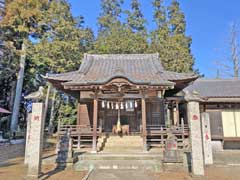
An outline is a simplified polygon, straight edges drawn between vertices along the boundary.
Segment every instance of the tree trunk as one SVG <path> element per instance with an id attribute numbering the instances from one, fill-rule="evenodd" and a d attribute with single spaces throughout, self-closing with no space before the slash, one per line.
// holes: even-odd
<path id="1" fill-rule="evenodd" d="M 54 116 L 55 112 L 54 114 L 55 110 L 55 106 L 56 94 L 57 93 L 55 87 L 53 90 L 53 96 L 51 106 L 50 121 L 49 119 L 48 132 L 50 134 L 52 134 L 54 130 L 53 127 Z"/>
<path id="2" fill-rule="evenodd" d="M 48 87 L 45 101 L 45 105 L 44 109 L 43 120 L 44 121 L 46 122 L 47 111 L 48 109 L 49 97 L 51 89 L 51 84 L 48 83 Z"/>
<path id="3" fill-rule="evenodd" d="M 14 100 L 15 95 L 16 81 L 12 81 L 11 85 L 11 89 L 10 98 L 8 106 L 9 110 L 12 111 L 13 110 Z"/>
<path id="4" fill-rule="evenodd" d="M 19 110 L 21 99 L 23 83 L 24 78 L 25 62 L 26 55 L 25 54 L 25 46 L 23 42 L 22 46 L 22 50 L 21 48 L 22 53 L 20 57 L 20 67 L 18 75 L 16 90 L 16 92 L 14 102 L 13 112 L 11 122 L 10 130 L 13 132 L 17 130 L 18 121 L 19 117 Z"/>

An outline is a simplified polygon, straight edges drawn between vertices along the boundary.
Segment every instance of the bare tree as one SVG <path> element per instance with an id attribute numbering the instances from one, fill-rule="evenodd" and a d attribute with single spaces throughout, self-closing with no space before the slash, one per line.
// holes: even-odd
<path id="1" fill-rule="evenodd" d="M 231 61 L 233 64 L 234 79 L 235 78 L 239 79 L 239 52 L 240 54 L 239 50 L 238 35 L 239 37 L 238 31 L 238 27 L 236 23 L 233 23 L 231 26 L 230 36 L 230 40 L 231 56 Z"/>
<path id="2" fill-rule="evenodd" d="M 214 66 L 214 69 L 216 73 L 216 78 L 226 77 L 237 78 L 238 80 L 239 76 L 239 60 L 240 56 L 239 39 L 239 29 L 237 23 L 232 23 L 230 27 L 230 31 L 228 40 L 226 43 L 228 44 L 228 48 L 224 49 L 215 49 L 217 54 L 221 55 L 213 62 Z"/>

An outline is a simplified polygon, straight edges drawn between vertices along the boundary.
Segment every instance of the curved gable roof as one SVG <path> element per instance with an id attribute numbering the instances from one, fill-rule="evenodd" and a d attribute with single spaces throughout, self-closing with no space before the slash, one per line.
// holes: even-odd
<path id="1" fill-rule="evenodd" d="M 190 73 L 178 73 L 167 71 L 165 71 L 159 59 L 159 55 L 157 54 L 106 54 L 102 55 L 90 54 L 85 54 L 83 61 L 78 71 L 60 74 L 52 75 L 48 75 L 47 79 L 55 81 L 62 81 L 63 86 L 86 85 L 97 85 L 104 84 L 115 78 L 121 77 L 128 79 L 131 83 L 135 84 L 144 85 L 152 85 L 173 86 L 175 83 L 175 81 L 182 80 L 192 80 L 197 78 L 196 74 Z"/>

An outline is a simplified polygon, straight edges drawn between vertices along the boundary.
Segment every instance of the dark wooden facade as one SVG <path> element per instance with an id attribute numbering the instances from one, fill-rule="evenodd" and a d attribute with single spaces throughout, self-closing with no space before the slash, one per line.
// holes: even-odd
<path id="1" fill-rule="evenodd" d="M 180 101 L 173 98 L 169 100 L 166 98 L 173 95 L 173 89 L 175 93 L 181 90 L 190 82 L 199 77 L 193 73 L 180 73 L 165 71 L 162 65 L 158 54 L 117 54 L 103 55 L 85 54 L 84 58 L 79 70 L 67 73 L 46 76 L 48 80 L 53 83 L 55 87 L 65 92 L 73 95 L 79 99 L 78 110 L 78 127 L 86 126 L 92 134 L 92 145 L 93 151 L 96 151 L 96 147 L 98 132 L 111 132 L 114 125 L 120 120 L 121 125 L 129 125 L 129 131 L 132 133 L 140 133 L 143 140 L 143 149 L 147 150 L 147 137 L 151 132 L 153 126 L 154 131 L 158 131 L 157 136 L 166 136 L 166 131 L 163 135 L 163 129 L 168 130 L 170 125 L 177 126 L 182 124 L 182 130 L 176 132 L 184 134 L 184 126 L 183 122 L 188 122 L 180 119 L 183 114 L 180 110 Z M 105 108 L 101 106 L 102 100 L 118 102 L 123 102 L 127 100 L 137 101 L 138 106 L 131 111 L 125 109 L 117 110 L 117 108 L 113 109 Z"/>

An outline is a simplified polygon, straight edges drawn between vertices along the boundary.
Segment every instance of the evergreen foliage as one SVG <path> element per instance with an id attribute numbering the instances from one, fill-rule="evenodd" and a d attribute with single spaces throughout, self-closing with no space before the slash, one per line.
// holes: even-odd
<path id="1" fill-rule="evenodd" d="M 185 17 L 183 13 L 180 9 L 179 3 L 175 0 L 173 0 L 169 7 L 166 9 L 163 4 L 163 0 L 153 0 L 154 12 L 154 19 L 157 25 L 157 29 L 151 33 L 151 44 L 150 51 L 152 52 L 156 51 L 159 52 L 160 57 L 164 67 L 168 70 L 179 72 L 189 72 L 193 71 L 194 58 L 191 53 L 191 49 L 190 47 L 192 42 L 190 37 L 186 36 L 186 26 Z"/>
<path id="2" fill-rule="evenodd" d="M 143 34 L 143 35 L 146 34 L 146 29 L 145 25 L 146 21 L 144 18 L 143 12 L 142 14 L 140 7 L 140 4 L 138 0 L 132 0 L 131 3 L 131 7 L 132 11 L 126 11 L 127 15 L 128 15 L 127 20 L 127 24 L 133 32 L 139 32 Z"/>
<path id="3" fill-rule="evenodd" d="M 142 12 L 139 0 L 131 0 L 130 9 L 126 11 L 122 9 L 123 0 L 101 0 L 101 12 L 98 18 L 98 34 L 95 40 L 92 30 L 84 27 L 84 17 L 73 17 L 70 5 L 67 0 L 5 0 L 5 4 L 0 0 L 0 96 L 0 105 L 11 108 L 14 95 L 14 90 L 17 78 L 19 66 L 19 57 L 22 53 L 21 48 L 23 41 L 27 48 L 26 69 L 24 79 L 24 86 L 25 94 L 36 89 L 41 85 L 45 83 L 39 74 L 54 73 L 59 73 L 78 69 L 84 53 L 88 52 L 95 53 L 113 54 L 130 53 L 146 53 L 150 52 L 154 53 L 158 52 L 164 67 L 168 70 L 180 72 L 188 72 L 193 71 L 194 58 L 191 53 L 191 37 L 186 35 L 186 22 L 184 14 L 181 10 L 178 1 L 172 0 L 171 4 L 167 7 L 164 0 L 152 0 L 153 12 L 153 19 L 157 27 L 149 33 L 146 27 L 146 21 Z M 76 110 L 75 100 L 71 99 L 66 102 L 62 95 L 58 94 L 59 98 L 55 110 L 56 118 L 61 118 L 65 122 L 75 122 Z"/>
<path id="4" fill-rule="evenodd" d="M 121 12 L 120 7 L 122 1 L 114 1 L 102 0 L 102 11 L 99 18 L 98 18 L 100 26 L 99 27 L 99 33 L 95 43 L 94 49 L 94 53 L 101 53 L 105 54 L 114 53 L 118 54 L 125 53 L 145 53 L 148 47 L 146 37 L 143 33 L 135 32 L 139 30 L 143 32 L 145 28 L 143 24 L 139 26 L 139 21 L 146 21 L 141 17 L 136 17 L 135 13 L 131 14 L 129 11 L 128 14 L 129 15 L 128 19 L 132 19 L 129 25 L 120 21 Z M 137 15 L 141 14 L 139 7 L 139 3 L 137 6 L 138 11 Z"/>

